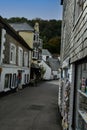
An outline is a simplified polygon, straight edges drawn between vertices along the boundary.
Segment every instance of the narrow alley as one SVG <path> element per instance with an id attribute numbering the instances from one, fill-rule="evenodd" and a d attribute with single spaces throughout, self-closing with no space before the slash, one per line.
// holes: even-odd
<path id="1" fill-rule="evenodd" d="M 57 99 L 58 89 L 58 81 L 54 80 L 56 81 L 48 81 L 37 84 L 37 88 L 36 86 L 27 87 L 15 93 L 12 93 L 8 95 L 1 97 L 0 98 L 0 130 L 62 130 L 61 126 L 61 122 L 60 117 L 58 111 Z"/>

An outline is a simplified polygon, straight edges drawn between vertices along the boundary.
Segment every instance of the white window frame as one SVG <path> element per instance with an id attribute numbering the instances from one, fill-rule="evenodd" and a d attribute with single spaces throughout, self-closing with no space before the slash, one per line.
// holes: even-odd
<path id="1" fill-rule="evenodd" d="M 5 73 L 5 77 L 4 82 L 5 80 L 4 85 L 4 89 L 7 89 L 12 87 L 12 74 L 11 73 L 7 73 L 6 75 Z"/>
<path id="2" fill-rule="evenodd" d="M 18 64 L 19 66 L 23 66 L 23 50 L 20 46 L 18 49 Z"/>
<path id="3" fill-rule="evenodd" d="M 10 63 L 12 64 L 16 64 L 16 47 L 12 42 L 10 45 Z"/>
<path id="4" fill-rule="evenodd" d="M 28 64 L 28 52 L 24 52 L 24 66 L 26 66 L 27 68 Z"/>

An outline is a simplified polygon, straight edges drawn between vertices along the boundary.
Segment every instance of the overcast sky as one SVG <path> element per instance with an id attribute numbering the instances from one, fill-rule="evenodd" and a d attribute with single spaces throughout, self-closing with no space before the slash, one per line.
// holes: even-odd
<path id="1" fill-rule="evenodd" d="M 3 18 L 18 17 L 24 17 L 28 19 L 31 19 L 40 18 L 44 20 L 55 19 L 57 20 L 62 19 L 62 6 L 60 5 L 60 1 L 62 0 L 0 0 L 0 14 Z"/>

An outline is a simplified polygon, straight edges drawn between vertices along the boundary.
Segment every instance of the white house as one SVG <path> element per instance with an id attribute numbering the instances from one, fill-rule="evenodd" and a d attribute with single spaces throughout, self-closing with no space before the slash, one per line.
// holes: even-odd
<path id="1" fill-rule="evenodd" d="M 43 60 L 42 60 L 39 65 L 44 68 L 45 72 L 43 76 L 44 81 L 45 80 L 49 80 L 53 79 L 52 70 L 50 66 Z"/>
<path id="2" fill-rule="evenodd" d="M 59 69 L 60 65 L 60 62 L 58 58 L 48 58 L 46 62 L 51 68 L 52 71 L 53 79 L 59 79 L 60 77 Z"/>
<path id="3" fill-rule="evenodd" d="M 46 71 L 43 78 L 47 80 L 55 79 L 59 79 L 60 78 L 60 74 L 58 68 L 59 70 L 60 62 L 58 58 L 52 58 L 52 56 L 50 52 L 46 49 L 42 49 L 42 60 L 41 64 L 45 69 Z"/>
<path id="4" fill-rule="evenodd" d="M 29 52 L 32 50 L 22 38 L 23 37 L 19 36 L 17 32 L 1 17 L 0 18 L 0 92 L 1 92 L 5 91 L 4 92 L 14 89 L 18 86 L 19 82 L 20 82 L 21 85 L 25 85 L 29 83 L 30 72 L 29 63 Z"/>
<path id="5" fill-rule="evenodd" d="M 52 54 L 46 49 L 42 49 L 42 58 L 45 62 L 47 59 L 48 58 L 52 58 Z"/>

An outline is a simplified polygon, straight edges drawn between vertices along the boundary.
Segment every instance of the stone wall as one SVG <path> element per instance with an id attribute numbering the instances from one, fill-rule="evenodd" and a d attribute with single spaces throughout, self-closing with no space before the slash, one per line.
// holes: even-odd
<path id="1" fill-rule="evenodd" d="M 10 44 L 13 43 L 16 47 L 16 64 L 14 65 L 18 65 L 18 49 L 19 45 L 23 50 L 24 53 L 24 51 L 29 52 L 29 50 L 23 46 L 22 47 L 21 43 L 14 39 L 10 34 L 6 33 L 5 36 L 5 41 L 4 46 L 5 50 L 3 52 L 4 56 L 3 61 L 4 64 L 10 64 Z M 24 64 L 24 57 L 23 59 L 23 66 Z"/>

